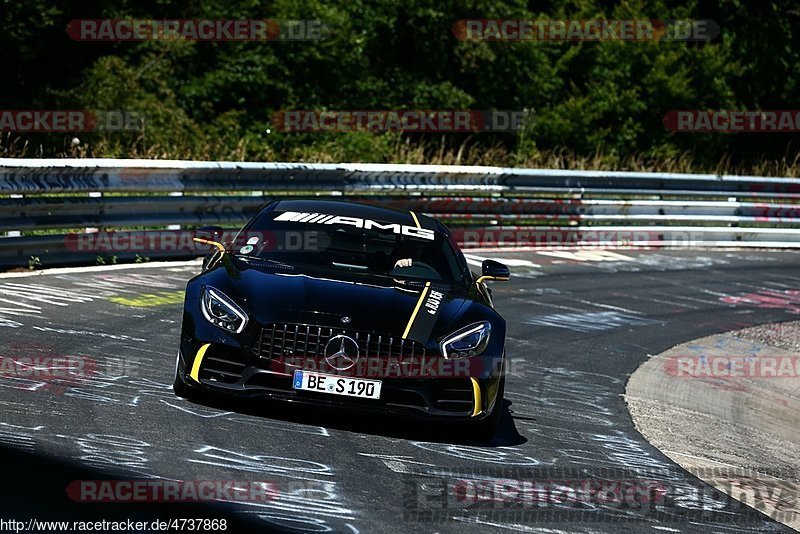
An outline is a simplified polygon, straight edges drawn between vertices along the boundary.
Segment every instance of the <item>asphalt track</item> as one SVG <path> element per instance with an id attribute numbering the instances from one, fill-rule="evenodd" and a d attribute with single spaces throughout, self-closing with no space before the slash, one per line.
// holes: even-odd
<path id="1" fill-rule="evenodd" d="M 175 397 L 170 388 L 178 339 L 182 288 L 199 266 L 182 264 L 0 278 L 0 343 L 3 358 L 66 357 L 85 363 L 83 374 L 62 379 L 5 370 L 0 377 L 0 433 L 5 477 L 0 488 L 0 520 L 174 519 L 204 516 L 228 518 L 229 529 L 304 530 L 350 532 L 414 531 L 421 532 L 549 531 L 634 532 L 783 532 L 789 529 L 741 505 L 685 472 L 643 439 L 635 429 L 623 399 L 627 377 L 650 356 L 685 341 L 754 324 L 796 319 L 800 309 L 800 254 L 788 251 L 620 251 L 612 253 L 588 250 L 577 253 L 497 252 L 473 253 L 473 263 L 484 257 L 511 260 L 512 282 L 492 284 L 497 309 L 508 319 L 508 376 L 502 429 L 492 443 L 476 443 L 429 426 L 395 421 L 373 421 L 338 413 L 299 411 L 280 405 L 210 402 L 198 405 Z M 101 479 L 140 479 L 270 481 L 276 490 L 269 500 L 222 505 L 74 502 L 65 491 L 72 480 Z M 475 503 L 473 481 L 523 479 L 571 484 L 600 479 L 661 488 L 639 503 L 595 495 L 587 499 L 559 499 L 557 495 L 515 502 L 497 495 Z"/>

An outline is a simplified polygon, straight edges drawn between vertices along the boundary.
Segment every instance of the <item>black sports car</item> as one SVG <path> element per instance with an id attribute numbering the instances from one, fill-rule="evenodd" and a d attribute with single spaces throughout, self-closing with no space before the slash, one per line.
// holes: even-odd
<path id="1" fill-rule="evenodd" d="M 226 246 L 219 242 L 221 228 L 201 228 L 196 239 L 214 245 L 218 250 L 204 261 L 203 273 L 188 281 L 174 388 L 177 395 L 189 397 L 212 391 L 348 409 L 405 415 L 473 424 L 477 433 L 492 435 L 499 421 L 504 389 L 505 321 L 494 309 L 485 280 L 508 280 L 508 267 L 491 260 L 484 260 L 480 277 L 471 273 L 465 259 L 442 222 L 410 212 L 340 201 L 314 200 L 281 200 L 264 207 Z"/>

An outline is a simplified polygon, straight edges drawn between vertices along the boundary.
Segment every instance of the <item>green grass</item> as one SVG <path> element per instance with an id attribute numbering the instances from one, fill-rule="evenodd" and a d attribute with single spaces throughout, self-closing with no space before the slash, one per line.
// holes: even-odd
<path id="1" fill-rule="evenodd" d="M 520 168 L 695 173 L 795 177 L 800 177 L 800 152 L 793 157 L 788 155 L 778 159 L 760 159 L 740 164 L 733 164 L 730 154 L 711 164 L 689 152 L 665 155 L 655 155 L 636 153 L 622 155 L 601 150 L 588 154 L 579 153 L 565 147 L 553 149 L 523 148 L 510 149 L 500 144 L 487 146 L 478 142 L 471 136 L 459 144 L 421 140 L 415 141 L 396 133 L 374 134 L 367 138 L 342 136 L 338 141 L 323 140 L 275 151 L 242 142 L 229 150 L 212 143 L 193 148 L 188 147 L 168 149 L 155 145 L 143 148 L 138 144 L 122 150 L 118 139 L 100 136 L 95 141 L 83 143 L 80 147 L 61 150 L 57 147 L 32 147 L 24 139 L 7 134 L 0 137 L 0 157 L 40 157 L 53 154 L 59 158 L 96 158 L 109 157 L 143 159 L 189 159 L 201 161 L 273 161 L 307 163 L 374 163 L 494 166 Z"/>

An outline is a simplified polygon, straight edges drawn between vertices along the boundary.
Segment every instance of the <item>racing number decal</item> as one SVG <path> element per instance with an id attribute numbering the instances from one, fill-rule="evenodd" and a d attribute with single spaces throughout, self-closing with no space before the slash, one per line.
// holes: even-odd
<path id="1" fill-rule="evenodd" d="M 435 324 L 441 309 L 442 302 L 445 296 L 443 292 L 432 289 L 430 282 L 426 282 L 426 284 L 413 311 L 402 337 L 405 339 L 410 339 L 424 343 L 428 338 Z"/>

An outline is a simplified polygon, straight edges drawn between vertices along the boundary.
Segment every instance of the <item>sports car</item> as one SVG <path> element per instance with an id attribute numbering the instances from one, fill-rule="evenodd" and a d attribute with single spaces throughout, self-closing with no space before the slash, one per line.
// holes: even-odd
<path id="1" fill-rule="evenodd" d="M 267 205 L 230 240 L 223 240 L 220 227 L 199 228 L 194 238 L 213 247 L 215 252 L 204 259 L 202 272 L 187 283 L 174 385 L 175 394 L 189 399 L 213 392 L 379 414 L 391 414 L 468 425 L 469 432 L 482 436 L 492 436 L 500 418 L 504 389 L 505 349 L 505 321 L 494 309 L 487 280 L 508 280 L 510 270 L 498 261 L 484 260 L 480 275 L 473 274 L 447 228 L 440 221 L 412 212 L 342 201 L 322 200 L 278 200 Z"/>

